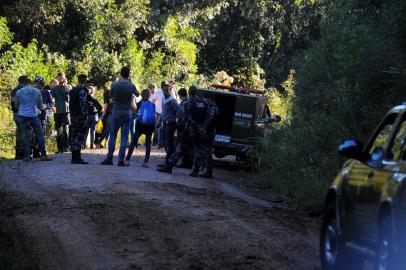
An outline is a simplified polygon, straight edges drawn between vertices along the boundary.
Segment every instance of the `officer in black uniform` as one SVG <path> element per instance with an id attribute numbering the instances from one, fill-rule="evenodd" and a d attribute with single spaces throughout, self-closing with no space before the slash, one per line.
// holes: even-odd
<path id="1" fill-rule="evenodd" d="M 194 161 L 193 170 L 190 176 L 194 177 L 198 177 L 199 170 L 203 167 L 204 163 L 203 164 L 204 158 L 204 147 L 199 133 L 199 129 L 204 123 L 207 117 L 207 109 L 206 105 L 203 100 L 197 97 L 197 88 L 193 85 L 189 90 L 190 102 L 188 117 L 189 117 L 188 122 L 190 127 L 189 131 L 189 135 L 192 141 L 194 154 Z"/>
<path id="2" fill-rule="evenodd" d="M 70 130 L 70 143 L 72 155 L 71 163 L 74 164 L 89 164 L 83 160 L 81 156 L 81 149 L 83 144 L 84 144 L 86 132 L 88 128 L 88 89 L 86 88 L 87 80 L 87 76 L 83 74 L 78 76 L 78 85 L 69 92 L 69 103 L 71 119 Z"/>
<path id="3" fill-rule="evenodd" d="M 207 171 L 199 176 L 202 177 L 212 179 L 213 177 L 212 171 L 213 163 L 213 146 L 215 138 L 216 132 L 216 126 L 218 117 L 220 112 L 215 100 L 214 94 L 210 92 L 206 92 L 203 99 L 207 107 L 207 115 L 205 120 L 203 124 L 199 126 L 199 133 L 201 140 L 203 152 L 203 160 Z"/>

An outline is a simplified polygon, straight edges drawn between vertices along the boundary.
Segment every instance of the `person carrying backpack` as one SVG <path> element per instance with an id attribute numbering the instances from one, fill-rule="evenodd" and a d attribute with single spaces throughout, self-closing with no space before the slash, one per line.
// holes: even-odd
<path id="1" fill-rule="evenodd" d="M 150 96 L 150 93 L 148 89 L 144 89 L 141 93 L 142 100 L 137 103 L 137 113 L 138 115 L 136 124 L 135 133 L 128 151 L 125 162 L 125 165 L 129 166 L 130 160 L 133 153 L 134 149 L 138 144 L 139 137 L 143 134 L 146 136 L 145 143 L 146 149 L 145 158 L 142 166 L 148 168 L 148 163 L 150 155 L 151 149 L 151 140 L 155 127 L 155 104 L 149 100 Z"/>

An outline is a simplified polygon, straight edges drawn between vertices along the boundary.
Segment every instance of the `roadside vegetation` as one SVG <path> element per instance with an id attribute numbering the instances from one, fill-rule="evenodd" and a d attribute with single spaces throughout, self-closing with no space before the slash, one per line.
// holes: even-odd
<path id="1" fill-rule="evenodd" d="M 304 0 L 283 1 L 279 0 L 248 1 L 232 0 L 175 0 L 171 1 L 149 0 L 59 0 L 51 2 L 47 0 L 9 1 L 0 6 L 0 152 L 11 153 L 13 142 L 13 124 L 8 106 L 8 97 L 20 74 L 35 75 L 40 74 L 49 80 L 61 71 L 65 71 L 74 84 L 74 75 L 82 72 L 91 74 L 92 83 L 101 89 L 106 83 L 114 78 L 121 65 L 131 65 L 133 82 L 142 87 L 152 81 L 158 82 L 164 79 L 175 79 L 182 85 L 190 85 L 193 81 L 203 85 L 214 81 L 248 87 L 267 87 L 271 112 L 282 116 L 283 121 L 275 126 L 265 141 L 262 170 L 249 180 L 260 187 L 273 189 L 290 201 L 306 204 L 320 204 L 327 188 L 342 162 L 336 153 L 336 147 L 342 138 L 353 136 L 364 140 L 389 108 L 403 101 L 406 82 L 406 19 L 406 2 L 399 0 L 336 0 L 332 1 Z"/>

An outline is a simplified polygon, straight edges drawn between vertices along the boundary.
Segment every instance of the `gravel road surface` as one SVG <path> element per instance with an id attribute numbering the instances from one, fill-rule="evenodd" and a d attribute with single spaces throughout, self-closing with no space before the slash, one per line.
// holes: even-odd
<path id="1" fill-rule="evenodd" d="M 23 237 L 29 251 L 37 260 L 40 269 L 217 269 L 303 269 L 308 270 L 319 269 L 318 254 L 318 238 L 319 220 L 308 217 L 306 213 L 253 197 L 240 191 L 228 183 L 233 179 L 244 177 L 242 173 L 234 169 L 215 169 L 215 180 L 196 179 L 188 176 L 188 170 L 176 169 L 172 175 L 158 173 L 155 168 L 162 159 L 163 152 L 154 150 L 149 169 L 140 167 L 143 151 L 138 149 L 130 167 L 104 166 L 98 165 L 106 155 L 104 150 L 86 150 L 84 156 L 93 165 L 70 165 L 70 154 L 54 156 L 55 160 L 51 162 L 34 161 L 27 164 L 19 161 L 5 161 L 1 187 L 2 193 L 7 195 L 7 205 L 2 207 L 1 214 L 14 224 Z"/>

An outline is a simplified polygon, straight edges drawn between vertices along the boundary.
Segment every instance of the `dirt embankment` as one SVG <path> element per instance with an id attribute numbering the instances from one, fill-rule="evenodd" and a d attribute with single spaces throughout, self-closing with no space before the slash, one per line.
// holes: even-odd
<path id="1" fill-rule="evenodd" d="M 217 171 L 217 179 L 209 181 L 189 178 L 186 170 L 176 170 L 173 175 L 162 175 L 152 169 L 159 160 L 160 153 L 154 152 L 151 169 L 140 168 L 137 161 L 130 168 L 108 167 L 96 165 L 103 157 L 101 152 L 95 151 L 86 157 L 94 166 L 74 166 L 69 164 L 67 156 L 60 155 L 51 163 L 38 162 L 29 164 L 10 161 L 5 162 L 4 182 L 10 192 L 9 201 L 1 210 L 1 216 L 13 223 L 23 237 L 33 261 L 42 269 L 290 269 L 318 269 L 317 246 L 318 221 L 307 217 L 304 213 L 277 207 L 242 193 L 222 181 L 228 177 L 239 177 L 238 173 L 230 171 Z"/>

